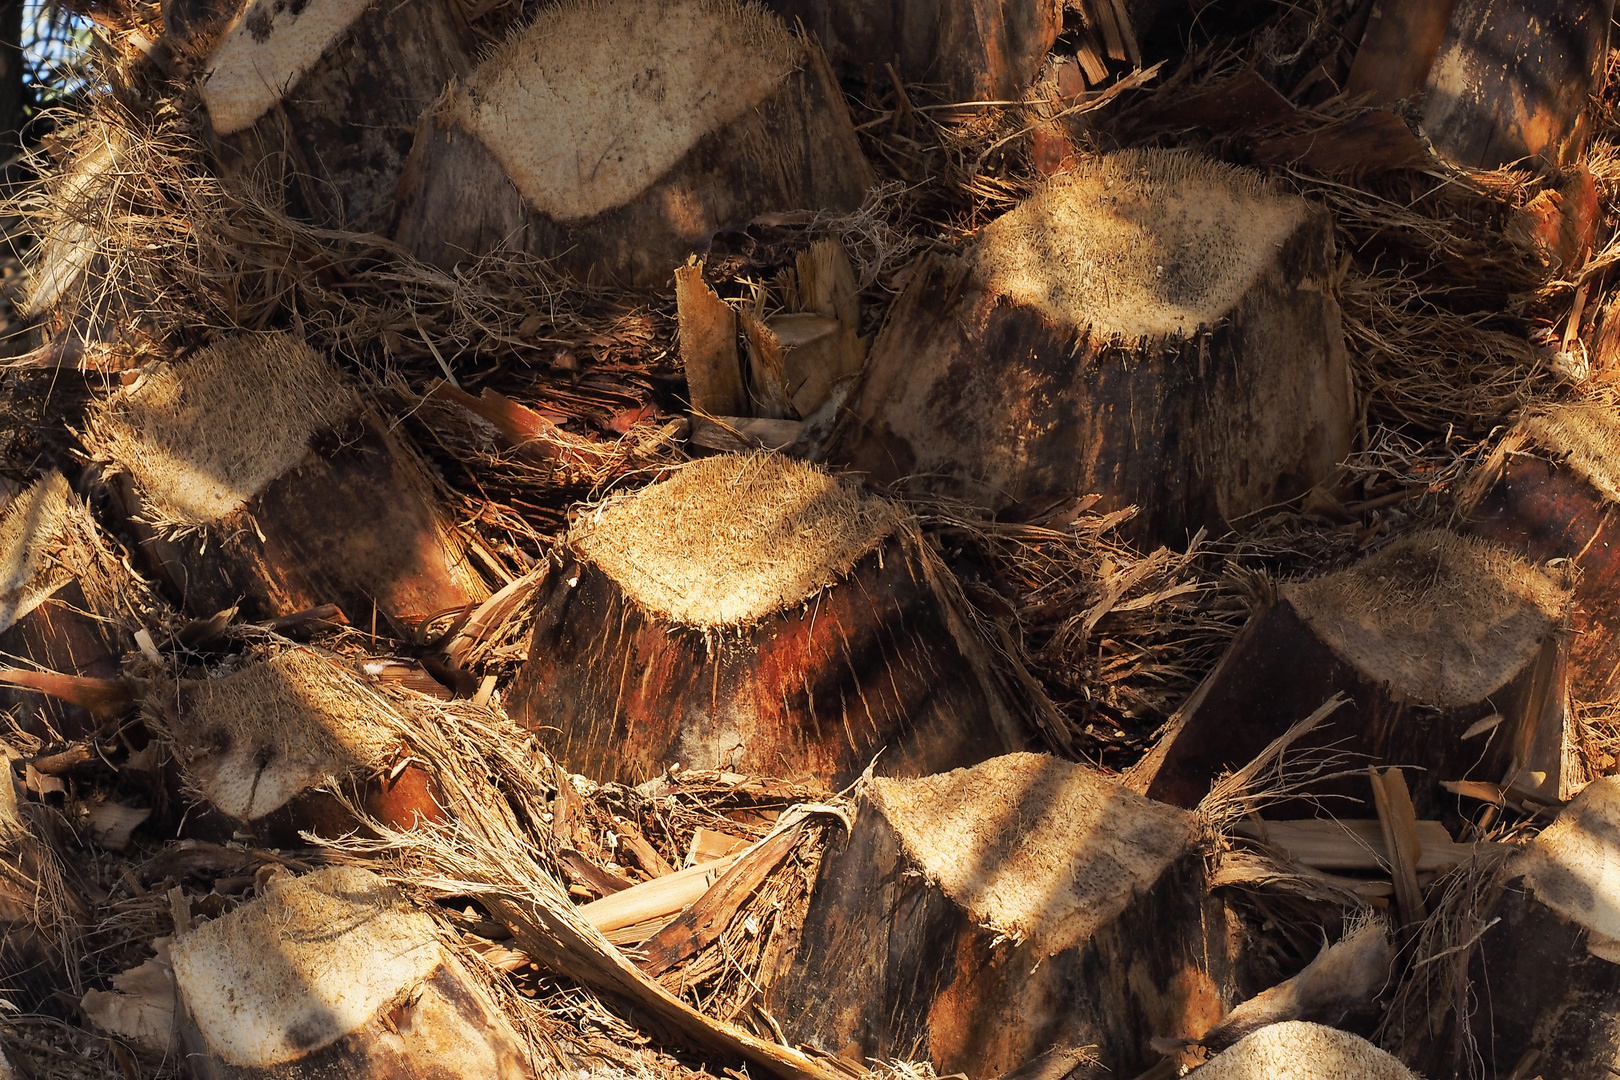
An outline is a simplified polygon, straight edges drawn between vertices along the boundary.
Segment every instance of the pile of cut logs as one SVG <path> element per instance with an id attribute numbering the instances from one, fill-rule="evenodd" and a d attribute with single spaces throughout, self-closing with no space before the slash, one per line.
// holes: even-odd
<path id="1" fill-rule="evenodd" d="M 96 78 L 11 202 L 28 226 L 27 326 L 0 381 L 0 705 L 0 928 L 0 1076 L 411 1077 L 669 1076 L 1085 1078 L 1604 1077 L 1620 1069 L 1620 458 L 1620 98 L 1609 86 L 1611 4 L 1596 0 L 1216 0 L 490 0 L 81 0 L 97 36 Z M 1163 636 L 1137 641 L 1107 620 L 1168 605 L 1228 638 L 1217 658 Z M 1175 706 L 1135 714 L 1102 694 L 1113 666 Z M 1160 549 L 1180 553 L 1188 582 L 1137 594 Z"/>

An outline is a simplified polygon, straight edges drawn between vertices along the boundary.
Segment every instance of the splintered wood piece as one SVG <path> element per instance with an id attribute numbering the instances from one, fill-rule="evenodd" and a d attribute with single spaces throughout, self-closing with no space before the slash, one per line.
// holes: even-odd
<path id="1" fill-rule="evenodd" d="M 907 780 L 876 779 L 862 786 L 848 842 L 833 842 L 822 862 L 792 965 L 768 987 L 770 1009 L 789 1039 L 854 1062 L 902 1057 L 929 1061 L 937 1072 L 990 1077 L 1009 1071 L 1053 1046 L 1090 1046 L 1112 1076 L 1133 1076 L 1159 1058 L 1150 1045 L 1158 1037 L 1194 1041 L 1219 1019 L 1232 998 L 1225 911 L 1205 893 L 1205 871 L 1192 815 L 1143 798 L 1091 769 L 1043 755 L 1016 753 L 951 773 Z"/>
<path id="2" fill-rule="evenodd" d="M 675 868 L 664 859 L 635 824 L 627 818 L 615 818 L 615 833 L 621 846 L 627 851 L 649 878 L 656 878 L 673 873 Z"/>
<path id="3" fill-rule="evenodd" d="M 1456 0 L 1449 26 L 1430 67 L 1424 89 L 1421 125 L 1438 154 L 1462 168 L 1489 170 L 1529 158 L 1556 168 L 1579 159 L 1591 129 L 1585 110 L 1603 77 L 1614 0 Z"/>
<path id="4" fill-rule="evenodd" d="M 9 663 L 31 663 L 38 666 L 0 673 L 0 680 L 18 690 L 0 687 L 0 705 L 10 710 L 25 731 L 41 736 L 53 729 L 71 740 L 94 731 L 99 722 L 129 709 L 129 691 L 119 678 L 118 655 L 129 645 L 108 620 L 118 614 L 118 563 L 102 557 L 97 529 L 88 511 L 61 474 L 53 470 L 10 499 L 0 517 L 0 651 Z"/>
<path id="5" fill-rule="evenodd" d="M 799 438 L 806 426 L 803 421 L 729 416 L 716 416 L 711 419 L 695 416 L 691 436 L 692 443 L 705 448 L 735 453 L 761 449 L 775 451 L 782 451 L 793 445 Z"/>
<path id="6" fill-rule="evenodd" d="M 1391 768 L 1381 773 L 1376 767 L 1370 767 L 1368 772 L 1386 850 L 1390 857 L 1390 870 L 1399 911 L 1404 925 L 1420 923 L 1427 915 L 1425 901 L 1417 880 L 1417 866 L 1421 856 L 1421 846 L 1410 796 L 1401 769 Z"/>
<path id="7" fill-rule="evenodd" d="M 301 829 L 335 837 L 355 830 L 355 819 L 334 796 L 318 789 L 335 779 L 352 785 L 363 809 L 382 822 L 399 829 L 445 817 L 435 783 L 418 764 L 390 770 L 401 741 L 388 720 L 394 706 L 340 666 L 340 661 L 306 648 L 292 648 L 217 679 L 153 681 L 143 708 L 150 723 L 169 738 L 188 785 L 229 818 L 262 834 L 264 842 L 291 841 Z"/>
<path id="8" fill-rule="evenodd" d="M 1419 94 L 1426 85 L 1430 69 L 1445 37 L 1457 0 L 1375 0 L 1345 85 L 1346 97 L 1362 98 L 1370 105 L 1384 105 Z"/>
<path id="9" fill-rule="evenodd" d="M 749 841 L 743 837 L 699 826 L 695 829 L 686 858 L 686 865 L 690 866 L 709 861 L 737 852 L 749 846 Z"/>
<path id="10" fill-rule="evenodd" d="M 688 383 L 689 402 L 692 408 L 717 416 L 736 416 L 746 413 L 747 399 L 738 357 L 736 311 L 721 299 L 703 279 L 701 262 L 675 269 L 679 352 Z"/>
<path id="11" fill-rule="evenodd" d="M 1569 558 L 1579 567 L 1571 616 L 1569 681 L 1572 692 L 1583 700 L 1608 700 L 1620 693 L 1620 471 L 1615 465 L 1620 448 L 1620 418 L 1608 406 L 1572 404 L 1541 408 L 1520 419 L 1492 455 L 1470 479 L 1463 500 L 1467 532 L 1507 546 L 1535 562 Z"/>
<path id="12" fill-rule="evenodd" d="M 748 367 L 751 410 L 755 415 L 768 419 L 787 419 L 791 410 L 787 381 L 786 360 L 787 348 L 770 326 L 752 313 L 742 312 L 741 317 L 742 331 L 748 347 Z"/>
<path id="13" fill-rule="evenodd" d="M 561 762 L 605 782 L 640 783 L 674 766 L 793 776 L 810 774 L 834 788 L 848 784 L 874 762 L 878 773 L 915 776 L 1023 748 L 1031 736 L 998 691 L 983 649 L 965 621 L 945 575 L 901 509 L 821 470 L 776 455 L 710 457 L 678 471 L 672 478 L 579 515 L 567 541 L 568 563 L 543 588 L 528 657 L 505 699 L 514 717 L 546 736 Z"/>
<path id="14" fill-rule="evenodd" d="M 1385 870 L 1392 862 L 1381 823 L 1375 820 L 1305 819 L 1238 823 L 1236 830 L 1242 835 L 1257 839 L 1300 863 L 1319 870 L 1372 872 Z M 1474 854 L 1474 846 L 1455 843 L 1441 821 L 1422 820 L 1414 822 L 1420 853 L 1415 865 L 1418 873 L 1435 873 L 1458 866 Z"/>
<path id="15" fill-rule="evenodd" d="M 1592 1077 L 1594 1068 L 1620 1060 L 1620 884 L 1620 778 L 1606 777 L 1589 784 L 1546 830 L 1502 866 L 1496 880 L 1494 903 L 1489 899 L 1447 944 L 1459 948 L 1439 963 L 1460 959 L 1467 973 L 1468 1025 L 1478 1042 L 1476 1059 L 1490 1075 L 1507 1076 L 1525 1057 L 1536 1054 L 1532 1069 L 1517 1076 Z M 1452 1072 L 1452 1048 L 1464 1045 L 1445 1029 L 1458 1022 L 1454 1004 L 1449 1014 L 1407 1025 L 1422 1031 L 1396 1050 L 1430 1077 Z"/>
<path id="16" fill-rule="evenodd" d="M 578 915 L 616 944 L 635 943 L 645 939 L 703 896 L 740 857 L 742 849 L 732 853 L 614 893 L 578 907 Z"/>
<path id="17" fill-rule="evenodd" d="M 219 918 L 178 934 L 168 947 L 178 995 L 178 1020 L 189 1069 L 200 1080 L 243 1080 L 321 1076 L 344 1080 L 386 1076 L 456 1076 L 519 1080 L 532 1078 L 521 1041 L 497 1006 L 441 942 L 431 919 L 370 871 L 340 865 L 297 878 L 285 874 L 266 881 L 257 899 Z"/>
<path id="18" fill-rule="evenodd" d="M 466 542 L 437 498 L 426 466 L 367 408 L 330 362 L 293 337 L 277 334 L 227 338 L 145 378 L 96 406 L 85 439 L 94 457 L 110 469 L 109 480 L 148 559 L 192 615 L 205 616 L 240 603 L 244 619 L 261 620 L 337 602 L 352 625 L 367 625 L 378 612 L 408 625 L 485 600 L 490 591 L 468 560 Z"/>
<path id="19" fill-rule="evenodd" d="M 1367 755 L 1374 764 L 1420 766 L 1412 802 L 1424 817 L 1438 817 L 1450 804 L 1440 782 L 1468 779 L 1519 783 L 1529 790 L 1558 792 L 1562 767 L 1565 636 L 1559 631 L 1569 603 L 1569 584 L 1496 544 L 1441 532 L 1425 532 L 1397 541 L 1347 570 L 1281 586 L 1278 597 L 1256 613 L 1156 746 L 1131 773 L 1132 786 L 1173 805 L 1195 806 L 1222 772 L 1251 760 L 1271 740 L 1336 692 L 1346 694 L 1352 703 L 1295 745 Z M 1311 786 L 1363 799 L 1366 790 L 1343 778 Z M 1478 721 L 1499 713 L 1504 718 L 1484 735 L 1462 738 Z"/>
<path id="20" fill-rule="evenodd" d="M 1317 1023 L 1296 1020 L 1269 1025 L 1248 1035 L 1195 1071 L 1196 1080 L 1274 1080 L 1280 1076 L 1295 1080 L 1338 1080 L 1342 1077 L 1354 1077 L 1358 1080 L 1420 1080 L 1400 1060 L 1359 1036 Z"/>
<path id="21" fill-rule="evenodd" d="M 872 180 L 840 90 L 819 48 L 796 37 L 770 13 L 729 0 L 611 0 L 589 6 L 553 5 L 489 56 L 422 119 L 400 188 L 396 238 L 419 258 L 446 268 L 506 246 L 556 259 L 575 272 L 641 286 L 658 286 L 717 230 L 769 212 L 857 208 Z"/>
<path id="22" fill-rule="evenodd" d="M 1330 219 L 1301 199 L 1272 193 L 1257 173 L 1176 153 L 1131 150 L 1101 158 L 1054 177 L 1041 192 L 987 227 L 967 258 L 926 257 L 916 268 L 872 347 L 863 377 L 830 437 L 824 457 L 890 483 L 907 477 L 916 486 L 1002 509 L 1014 504 L 1101 493 L 1101 511 L 1140 508 L 1125 530 L 1141 541 L 1184 545 L 1189 535 L 1300 494 L 1328 473 L 1350 448 L 1355 413 L 1339 313 L 1328 284 L 1335 262 Z M 1289 416 L 1286 425 L 1258 419 Z"/>
<path id="23" fill-rule="evenodd" d="M 469 74 L 477 41 L 457 4 L 439 0 L 381 4 L 363 0 L 313 0 L 299 4 L 249 0 L 227 28 L 194 27 L 191 49 L 209 48 L 200 90 L 224 167 L 283 194 L 294 215 L 355 231 L 384 233 L 392 222 L 394 197 L 418 119 L 452 81 Z"/>
<path id="24" fill-rule="evenodd" d="M 805 822 L 799 821 L 770 836 L 743 853 L 710 889 L 677 917 L 646 940 L 639 949 L 646 958 L 640 963 L 643 970 L 655 977 L 697 953 L 718 938 L 744 903 L 756 892 L 766 879 L 792 852 L 805 830 Z"/>
<path id="25" fill-rule="evenodd" d="M 966 0 L 960 3 L 942 4 L 897 0 L 769 0 L 767 5 L 791 24 L 798 19 L 821 43 L 836 66 L 856 77 L 869 78 L 868 73 L 894 63 L 905 82 L 937 85 L 946 100 L 963 102 L 1017 100 L 1029 86 L 1062 29 L 1062 8 L 1040 0 Z"/>

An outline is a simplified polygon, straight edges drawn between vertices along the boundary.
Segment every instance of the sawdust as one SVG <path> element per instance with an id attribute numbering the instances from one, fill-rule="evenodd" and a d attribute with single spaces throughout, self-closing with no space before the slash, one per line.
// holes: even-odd
<path id="1" fill-rule="evenodd" d="M 1333 651 L 1373 679 L 1412 700 L 1441 707 L 1480 702 L 1516 676 L 1537 654 L 1569 603 L 1569 587 L 1522 559 L 1492 543 L 1431 530 L 1401 539 L 1347 570 L 1282 587 L 1281 593 Z"/>
<path id="2" fill-rule="evenodd" d="M 105 400 L 89 418 L 85 441 L 94 456 L 117 463 L 133 476 L 147 500 L 165 520 L 192 526 L 214 524 L 240 509 L 305 456 L 312 436 L 358 413 L 360 400 L 323 356 L 288 334 L 240 335 L 221 341 L 134 384 L 128 391 Z"/>
<path id="3" fill-rule="evenodd" d="M 609 502 L 581 518 L 569 537 L 575 552 L 607 573 L 631 599 L 658 616 L 675 623 L 708 629 L 745 626 L 804 601 L 834 584 L 893 533 L 901 520 L 901 511 L 889 502 L 862 494 L 852 481 L 774 454 L 712 456 L 679 471 L 671 479 Z"/>
<path id="4" fill-rule="evenodd" d="M 1258 173 L 1183 153 L 1140 149 L 1113 154 L 1077 166 L 1055 176 L 1036 194 L 986 228 L 973 257 L 979 276 L 993 292 L 1034 307 L 1055 320 L 1105 338 L 1116 334 L 1130 340 L 1189 334 L 1228 315 L 1276 256 L 1278 247 L 1306 220 L 1311 208 L 1302 198 L 1272 194 Z"/>
<path id="5" fill-rule="evenodd" d="M 870 787 L 872 801 L 898 834 L 910 858 L 978 923 L 1017 940 L 1030 940 L 1042 957 L 1084 942 L 1125 909 L 1135 894 L 1146 891 L 1194 842 L 1195 827 L 1190 814 L 1145 798 L 1089 768 L 1046 755 L 1019 753 L 995 758 L 974 767 L 916 779 L 874 779 Z"/>
<path id="6" fill-rule="evenodd" d="M 453 96 L 447 107 L 486 145 L 535 211 L 563 221 L 580 220 L 628 203 L 667 172 L 703 137 L 720 129 L 769 98 L 803 59 L 802 47 L 776 18 L 757 5 L 721 0 L 603 0 L 557 4 L 492 54 Z"/>

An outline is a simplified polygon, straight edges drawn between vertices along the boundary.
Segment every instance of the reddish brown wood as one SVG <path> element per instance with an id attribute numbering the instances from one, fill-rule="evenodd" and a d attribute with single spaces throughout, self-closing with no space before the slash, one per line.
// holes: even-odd
<path id="1" fill-rule="evenodd" d="M 365 411 L 337 429 L 317 434 L 304 461 L 275 480 L 244 509 L 258 527 L 226 521 L 204 541 L 166 538 L 141 523 L 142 497 L 127 475 L 112 476 L 111 485 L 153 568 L 180 599 L 183 610 L 200 617 L 239 604 L 244 619 L 266 620 L 335 602 L 353 626 L 386 628 L 389 616 L 410 627 L 425 618 L 486 600 L 490 590 L 467 559 L 465 543 L 434 494 L 423 466 L 375 414 Z"/>
<path id="2" fill-rule="evenodd" d="M 906 542 L 896 537 L 858 563 L 846 579 L 797 608 L 765 618 L 753 627 L 728 630 L 712 644 L 698 631 L 674 626 L 639 609 L 599 567 L 572 561 L 545 584 L 527 661 L 506 697 L 507 708 L 527 727 L 545 732 L 553 752 L 571 769 L 607 782 L 640 783 L 673 766 L 786 776 L 812 775 L 835 788 L 846 785 L 872 763 L 885 775 L 920 775 L 1021 748 L 1027 736 L 995 718 L 1007 708 L 960 649 L 951 621 Z"/>
<path id="3" fill-rule="evenodd" d="M 1095 859 L 1093 845 L 1106 848 L 1096 872 L 1107 881 L 1094 898 L 1103 905 L 1117 899 L 1110 889 L 1123 889 L 1129 898 L 1093 931 L 1076 938 L 1018 940 L 1002 926 L 984 926 L 990 891 L 970 905 L 950 896 L 905 845 L 905 821 L 867 792 L 858 797 L 855 825 L 847 839 L 835 839 L 822 862 L 795 957 L 768 988 L 770 1008 L 790 1040 L 856 1062 L 901 1058 L 930 1061 L 938 1073 L 990 1077 L 1012 1070 L 1052 1047 L 1087 1046 L 1112 1076 L 1134 1076 L 1161 1059 L 1151 1040 L 1196 1039 L 1234 1002 L 1233 977 L 1241 958 L 1221 903 L 1206 894 L 1203 856 L 1189 844 L 1138 882 L 1108 856 L 1130 860 L 1135 816 L 1151 803 L 1133 796 L 1112 807 L 1106 840 L 1081 828 L 1063 839 L 1066 858 L 1054 858 L 1050 874 L 1061 879 L 1069 862 Z M 964 829 L 998 826 L 1039 842 L 1043 822 L 1064 820 L 1058 804 L 1044 801 L 1050 791 L 1031 793 L 1014 782 L 999 800 L 961 805 Z M 1052 888 L 1051 910 L 1065 906 L 1067 883 L 1033 879 L 1026 884 L 1036 894 Z M 988 883 L 1002 865 L 993 861 L 974 868 Z"/>
<path id="4" fill-rule="evenodd" d="M 1368 104 L 1385 105 L 1421 92 L 1425 86 L 1430 68 L 1445 36 L 1457 0 L 1377 0 L 1373 6 L 1345 86 L 1345 93 L 1352 97 L 1364 97 Z"/>
<path id="5" fill-rule="evenodd" d="M 945 5 L 922 0 L 770 0 L 768 5 L 790 23 L 797 19 L 820 40 L 834 64 L 857 80 L 885 79 L 885 66 L 893 64 L 907 83 L 927 85 L 949 101 L 996 101 L 1019 98 L 1029 86 L 1062 29 L 1061 8 L 1043 0 L 973 0 Z"/>
<path id="6" fill-rule="evenodd" d="M 0 634 L 0 649 L 14 665 L 20 657 L 46 671 L 79 678 L 110 679 L 119 674 L 117 637 L 106 624 L 90 616 L 88 603 L 78 582 L 71 582 Z M 10 687 L 0 687 L 0 706 L 9 709 L 26 731 L 41 736 L 53 729 L 68 740 L 77 739 L 96 730 L 100 718 L 90 709 L 52 695 Z"/>
<path id="7" fill-rule="evenodd" d="M 1585 106 L 1602 85 L 1613 0 L 1457 0 L 1448 29 L 1426 78 L 1421 124 L 1439 155 L 1464 168 L 1491 169 L 1527 158 L 1557 168 L 1579 158 L 1590 131 Z"/>

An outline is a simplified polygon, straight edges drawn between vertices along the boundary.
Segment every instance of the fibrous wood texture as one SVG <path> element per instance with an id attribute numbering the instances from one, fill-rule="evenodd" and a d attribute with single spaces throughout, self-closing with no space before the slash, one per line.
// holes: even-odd
<path id="1" fill-rule="evenodd" d="M 899 509 L 819 470 L 771 455 L 708 458 L 654 487 L 583 514 L 568 539 L 569 563 L 544 588 L 527 661 L 506 703 L 531 728 L 549 730 L 557 754 L 570 768 L 622 782 L 639 783 L 675 765 L 793 776 L 808 772 L 835 786 L 847 784 L 873 761 L 882 773 L 912 775 L 945 769 L 1023 747 L 1026 736 L 993 687 L 975 642 L 915 533 Z"/>
<path id="2" fill-rule="evenodd" d="M 239 604 L 248 618 L 272 618 L 336 602 L 355 625 L 369 622 L 375 610 L 408 624 L 488 598 L 488 588 L 466 560 L 464 544 L 433 492 L 425 467 L 360 400 L 329 362 L 289 335 L 264 335 L 226 339 L 137 383 L 99 405 L 86 437 L 99 461 L 115 466 L 112 483 L 156 570 L 192 613 L 203 617 Z"/>
<path id="3" fill-rule="evenodd" d="M 392 221 L 394 195 L 419 117 L 453 79 L 467 76 L 475 40 L 456 3 L 434 0 L 387 3 L 374 0 L 312 0 L 298 5 L 272 0 L 249 0 L 217 38 L 199 86 L 227 171 L 244 174 L 273 191 L 283 191 L 294 214 L 359 231 L 383 232 Z"/>
<path id="4" fill-rule="evenodd" d="M 271 843 L 295 838 L 301 829 L 333 837 L 354 831 L 356 818 L 325 790 L 342 783 L 370 815 L 390 826 L 404 828 L 443 817 L 434 783 L 418 765 L 390 770 L 402 746 L 396 727 L 389 724 L 391 705 L 330 657 L 308 649 L 291 648 L 266 661 L 250 664 L 224 677 L 154 685 L 145 704 L 147 716 L 170 740 L 188 786 L 218 810 Z"/>
<path id="5" fill-rule="evenodd" d="M 1417 1076 L 1405 1067 L 1399 1059 L 1355 1035 L 1316 1023 L 1292 1021 L 1261 1028 L 1188 1075 L 1200 1080 L 1272 1080 L 1283 1077 L 1294 1080 L 1417 1080 Z"/>
<path id="6" fill-rule="evenodd" d="M 1035 754 L 1014 754 L 946 774 L 911 780 L 874 780 L 862 788 L 850 837 L 825 855 L 792 966 L 771 989 L 771 1009 L 790 1038 L 853 1061 L 915 1055 L 930 1060 L 939 1072 L 991 1077 L 1011 1069 L 1052 1047 L 1089 1045 L 1113 1075 L 1133 1075 L 1159 1058 L 1149 1045 L 1154 1037 L 1194 1040 L 1219 1019 L 1230 1000 L 1228 946 L 1221 907 L 1206 896 L 1193 816 L 1145 799 L 1086 767 Z"/>
<path id="7" fill-rule="evenodd" d="M 421 259 L 447 267 L 497 249 L 512 248 L 558 259 L 579 273 L 639 285 L 665 285 L 674 269 L 714 231 L 770 211 L 855 209 L 872 180 L 845 106 L 823 55 L 762 10 L 715 0 L 610 0 L 552 7 L 488 58 L 421 121 L 400 191 L 396 238 Z"/>
<path id="8" fill-rule="evenodd" d="M 115 583 L 111 579 L 109 561 L 100 558 L 96 525 L 61 473 L 53 470 L 13 497 L 0 516 L 0 649 L 9 664 L 32 664 L 50 674 L 102 679 L 118 674 L 118 654 L 126 644 L 106 617 L 116 614 Z M 0 686 L 0 698 L 24 729 L 40 736 L 52 728 L 72 739 L 94 730 L 97 718 L 89 710 L 40 693 Z"/>
<path id="9" fill-rule="evenodd" d="M 1472 483 L 1479 492 L 1468 516 L 1467 531 L 1518 551 L 1533 562 L 1570 559 L 1580 568 L 1571 615 L 1568 682 L 1574 695 L 1585 700 L 1608 700 L 1620 689 L 1620 545 L 1615 542 L 1620 516 L 1620 419 L 1610 407 L 1600 404 L 1573 404 L 1540 409 L 1521 419 Z"/>
<path id="10" fill-rule="evenodd" d="M 1620 1066 L 1620 826 L 1620 781 L 1608 776 L 1589 785 L 1552 824 L 1504 867 L 1495 904 L 1485 912 L 1479 945 L 1468 954 L 1475 991 L 1468 999 L 1469 1023 L 1485 1067 L 1491 1075 L 1506 1076 L 1528 1058 L 1531 1076 L 1599 1077 Z M 1424 1068 L 1428 1075 L 1440 1075 L 1449 1065 L 1439 1053 L 1447 1045 L 1439 1040 Z"/>
<path id="11" fill-rule="evenodd" d="M 430 917 L 412 909 L 376 875 L 358 868 L 333 867 L 299 878 L 283 876 L 270 881 L 256 901 L 178 936 L 170 947 L 179 1004 L 180 1029 L 191 1074 L 199 1080 L 239 1080 L 322 1076 L 336 1080 L 448 1076 L 511 1080 L 530 1077 L 515 1031 L 441 942 Z"/>
<path id="12" fill-rule="evenodd" d="M 1105 509 L 1141 508 L 1130 529 L 1143 540 L 1184 543 L 1190 534 L 1299 494 L 1327 472 L 1349 450 L 1354 410 L 1337 308 L 1328 288 L 1334 248 L 1328 218 L 1300 199 L 1270 194 L 1254 173 L 1180 154 L 1143 151 L 1112 155 L 1053 178 L 1042 192 L 988 227 L 967 259 L 933 258 L 920 263 L 874 344 L 864 379 L 830 441 L 825 457 L 887 481 L 915 476 L 917 484 L 1001 509 L 1015 503 L 1099 493 Z"/>
<path id="13" fill-rule="evenodd" d="M 996 101 L 1019 98 L 1032 81 L 1062 28 L 1062 7 L 1044 0 L 970 0 L 945 5 L 924 0 L 770 0 L 769 7 L 790 23 L 797 19 L 820 40 L 834 64 L 857 79 L 884 75 L 885 65 L 894 65 L 905 82 L 931 85 L 948 101 Z"/>
<path id="14" fill-rule="evenodd" d="M 1374 8 L 1347 83 L 1347 92 L 1365 96 L 1374 104 L 1420 98 L 1419 124 L 1439 156 L 1468 169 L 1492 169 L 1528 159 L 1553 168 L 1571 164 L 1578 157 L 1591 129 L 1585 113 L 1590 96 L 1602 86 L 1613 0 L 1585 0 L 1573 4 L 1551 0 L 1427 0 L 1411 3 L 1380 3 Z"/>
<path id="15" fill-rule="evenodd" d="M 1569 602 L 1568 584 L 1494 544 L 1432 531 L 1398 541 L 1346 571 L 1283 586 L 1277 599 L 1253 616 L 1220 663 L 1172 721 L 1164 737 L 1131 772 L 1131 785 L 1176 806 L 1196 806 L 1222 771 L 1244 765 L 1295 722 L 1338 692 L 1348 696 L 1352 705 L 1303 741 L 1369 756 L 1376 763 L 1422 767 L 1412 778 L 1418 817 L 1435 818 L 1446 804 L 1441 782 L 1474 779 L 1558 797 L 1562 775 L 1565 640 L 1560 628 Z M 1494 717 L 1501 719 L 1465 740 L 1470 728 Z M 1343 789 L 1362 798 L 1365 790 Z"/>

